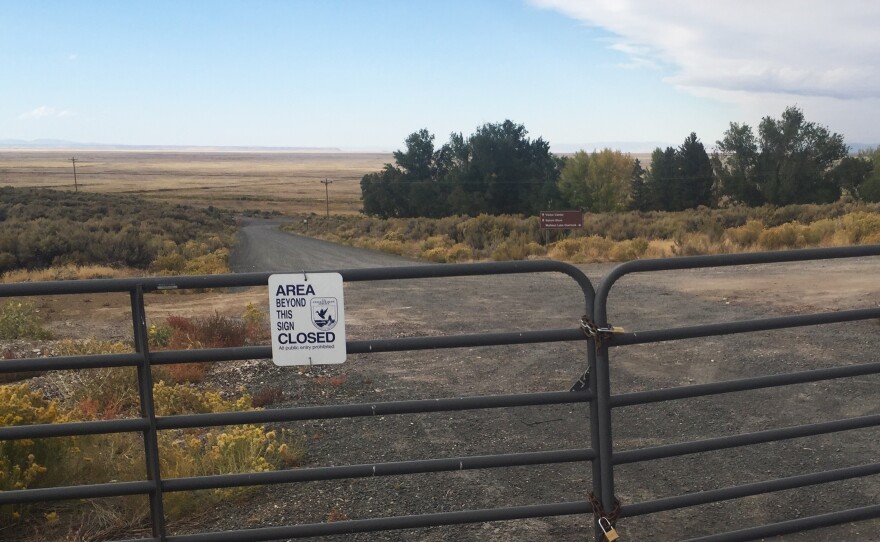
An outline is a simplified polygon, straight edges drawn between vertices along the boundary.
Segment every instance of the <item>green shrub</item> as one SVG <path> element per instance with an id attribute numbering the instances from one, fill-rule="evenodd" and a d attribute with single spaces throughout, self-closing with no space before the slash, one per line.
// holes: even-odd
<path id="1" fill-rule="evenodd" d="M 863 212 L 857 212 L 847 215 L 843 220 L 843 224 L 847 234 L 848 241 L 853 244 L 861 243 L 880 234 L 880 214 L 871 214 Z"/>
<path id="2" fill-rule="evenodd" d="M 448 248 L 454 244 L 453 240 L 449 237 L 445 235 L 435 235 L 427 238 L 422 242 L 422 250 L 425 251 L 431 250 L 437 248 Z"/>
<path id="3" fill-rule="evenodd" d="M 819 246 L 825 244 L 831 244 L 837 232 L 840 228 L 840 222 L 836 219 L 822 219 L 809 224 L 803 232 L 807 245 L 812 246 Z"/>
<path id="4" fill-rule="evenodd" d="M 446 260 L 450 262 L 462 262 L 469 261 L 474 259 L 474 253 L 472 248 L 462 243 L 456 243 L 447 250 Z"/>
<path id="5" fill-rule="evenodd" d="M 2 187 L 0 191 L 0 216 L 6 215 L 0 235 L 0 272 L 22 269 L 34 270 L 58 266 L 99 265 L 145 269 L 164 274 L 213 272 L 227 272 L 225 253 L 234 242 L 234 217 L 229 213 L 203 210 L 181 205 L 174 206 L 145 200 L 129 195 L 97 194 L 93 193 Z"/>
<path id="6" fill-rule="evenodd" d="M 728 252 L 726 245 L 721 242 L 717 242 L 713 241 L 710 235 L 701 233 L 687 233 L 679 236 L 672 248 L 673 255 L 682 256 L 689 256 L 724 253 Z"/>
<path id="7" fill-rule="evenodd" d="M 615 243 L 610 252 L 609 259 L 616 261 L 626 261 L 638 259 L 644 256 L 648 248 L 649 244 L 648 240 L 643 238 L 637 238 L 632 240 L 622 241 Z"/>
<path id="8" fill-rule="evenodd" d="M 33 303 L 10 300 L 0 308 L 0 339 L 17 339 L 21 338 L 46 339 L 50 337 L 51 333 L 45 329 Z"/>
<path id="9" fill-rule="evenodd" d="M 764 228 L 763 224 L 760 220 L 750 219 L 743 226 L 728 228 L 725 233 L 728 240 L 742 247 L 749 247 L 755 244 L 758 240 Z"/>
<path id="10" fill-rule="evenodd" d="M 576 262 L 581 263 L 607 261 L 610 253 L 615 243 L 611 240 L 601 236 L 596 235 L 580 239 L 582 246 L 581 253 L 581 258 L 575 260 Z"/>
<path id="11" fill-rule="evenodd" d="M 420 255 L 420 259 L 431 262 L 436 263 L 445 263 L 447 260 L 447 249 L 441 246 L 436 247 L 425 250 L 423 250 Z"/>
<path id="12" fill-rule="evenodd" d="M 570 239 L 564 239 L 552 244 L 550 254 L 552 258 L 569 261 L 573 259 L 582 249 L 582 243 L 577 239 Z"/>
<path id="13" fill-rule="evenodd" d="M 269 320 L 267 314 L 267 309 L 259 307 L 253 303 L 249 303 L 246 307 L 243 313 L 242 318 L 246 328 L 246 333 L 248 338 L 255 341 L 266 340 L 270 339 Z"/>
<path id="14" fill-rule="evenodd" d="M 168 347 L 173 334 L 173 330 L 167 322 L 165 322 L 158 324 L 151 324 L 148 329 L 148 343 L 151 348 L 163 348 Z"/>
<path id="15" fill-rule="evenodd" d="M 806 242 L 804 235 L 805 227 L 797 223 L 786 223 L 781 225 L 767 229 L 760 234 L 757 243 L 763 248 L 770 250 L 774 250 L 798 248 L 804 246 Z"/>
<path id="16" fill-rule="evenodd" d="M 534 256 L 542 255 L 546 253 L 545 248 L 538 243 L 532 240 L 530 235 L 525 232 L 517 232 L 511 234 L 509 238 L 501 241 L 496 245 L 492 253 L 492 259 L 497 261 L 522 260 Z"/>

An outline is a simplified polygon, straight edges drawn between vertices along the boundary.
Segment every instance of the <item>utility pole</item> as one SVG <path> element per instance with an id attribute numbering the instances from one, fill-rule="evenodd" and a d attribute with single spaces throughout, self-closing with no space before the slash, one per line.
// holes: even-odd
<path id="1" fill-rule="evenodd" d="M 76 166 L 77 158 L 73 157 L 69 159 L 72 162 L 73 166 L 73 171 L 75 187 L 75 192 L 78 192 L 78 187 L 76 173 Z"/>
<path id="2" fill-rule="evenodd" d="M 325 185 L 326 205 L 326 218 L 329 219 L 329 184 L 332 184 L 333 181 L 329 180 L 325 178 L 324 180 L 320 181 L 321 183 Z"/>

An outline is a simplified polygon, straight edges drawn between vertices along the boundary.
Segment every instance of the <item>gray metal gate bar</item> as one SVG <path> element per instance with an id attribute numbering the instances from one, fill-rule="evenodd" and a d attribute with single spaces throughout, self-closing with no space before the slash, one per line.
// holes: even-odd
<path id="1" fill-rule="evenodd" d="M 20 426 L 10 426 L 0 427 L 0 440 L 12 440 L 86 435 L 149 431 L 150 426 L 149 421 L 141 418 L 131 419 L 103 420 L 85 422 L 68 422 L 64 423 Z"/>
<path id="2" fill-rule="evenodd" d="M 773 492 L 850 479 L 880 474 L 880 463 L 869 464 L 801 475 L 718 489 L 659 499 L 643 503 L 622 506 L 622 514 L 627 517 L 631 517 L 718 502 Z"/>
<path id="3" fill-rule="evenodd" d="M 579 392 L 545 392 L 521 394 L 399 401 L 304 407 L 283 408 L 264 410 L 166 416 L 157 417 L 159 430 L 205 427 L 240 424 L 253 424 L 311 420 L 378 416 L 497 408 L 581 403 L 590 401 L 593 395 L 587 390 Z"/>
<path id="4" fill-rule="evenodd" d="M 22 490 L 9 490 L 0 492 L 0 505 L 75 499 L 113 497 L 153 493 L 157 485 L 151 481 L 135 481 L 133 482 L 114 482 L 110 483 L 60 487 L 28 489 Z"/>
<path id="5" fill-rule="evenodd" d="M 390 517 L 311 524 L 283 527 L 277 527 L 187 535 L 169 536 L 167 540 L 171 542 L 254 542 L 261 541 L 383 531 L 436 526 L 453 525 L 568 515 L 591 513 L 590 503 L 583 501 L 568 503 L 560 503 L 501 508 Z"/>
<path id="6" fill-rule="evenodd" d="M 569 449 L 560 450 L 435 459 L 416 460 L 370 464 L 307 468 L 293 470 L 273 471 L 233 475 L 217 475 L 197 477 L 168 479 L 163 481 L 163 490 L 167 492 L 184 491 L 283 483 L 360 478 L 467 470 L 591 461 L 596 457 L 592 449 Z"/>
<path id="7" fill-rule="evenodd" d="M 838 525 L 845 523 L 880 518 L 880 505 L 875 505 L 854 509 L 801 518 L 754 528 L 745 529 L 717 535 L 689 539 L 684 542 L 743 542 L 762 539 L 768 537 L 795 533 L 809 530 Z"/>
<path id="8" fill-rule="evenodd" d="M 23 372 L 57 370 L 68 370 L 94 368 L 105 368 L 130 366 L 134 367 L 142 365 L 143 356 L 139 354 L 107 354 L 99 357 L 95 356 L 79 356 L 44 358 L 27 358 L 12 360 L 3 360 L 0 364 L 0 374 Z"/>
<path id="9" fill-rule="evenodd" d="M 683 327 L 667 329 L 641 331 L 616 335 L 613 340 L 613 346 L 621 346 L 706 337 L 775 330 L 818 325 L 850 322 L 880 317 L 880 308 L 871 308 L 781 317 Z"/>
<path id="10" fill-rule="evenodd" d="M 880 426 L 880 415 L 867 416 L 794 426 L 708 439 L 617 452 L 613 456 L 613 463 L 616 465 L 653 460 L 691 454 L 777 441 L 858 429 Z"/>
<path id="11" fill-rule="evenodd" d="M 787 373 L 711 383 L 627 393 L 612 396 L 611 404 L 614 408 L 634 405 L 638 405 L 704 396 L 806 383 L 850 377 L 880 374 L 880 362 L 871 363 Z"/>

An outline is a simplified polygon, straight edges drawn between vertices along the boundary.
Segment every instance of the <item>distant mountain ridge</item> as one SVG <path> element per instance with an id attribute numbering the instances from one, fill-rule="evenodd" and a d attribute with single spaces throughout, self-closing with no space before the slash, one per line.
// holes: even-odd
<path id="1" fill-rule="evenodd" d="M 0 140 L 0 149 L 45 150 L 88 150 L 153 151 L 228 152 L 342 152 L 342 149 L 334 147 L 284 147 L 262 146 L 212 146 L 190 145 L 131 145 L 92 143 L 82 143 L 64 140 L 48 139 L 25 140 L 13 139 Z"/>

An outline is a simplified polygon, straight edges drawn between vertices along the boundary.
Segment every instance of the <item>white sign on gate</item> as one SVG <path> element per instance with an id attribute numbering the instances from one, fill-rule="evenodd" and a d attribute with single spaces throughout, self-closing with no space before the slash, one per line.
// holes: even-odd
<path id="1" fill-rule="evenodd" d="M 269 277 L 269 306 L 272 341 L 273 363 L 281 366 L 343 363 L 346 358 L 346 341 L 342 275 L 338 273 L 299 273 L 295 274 L 274 274 Z"/>

